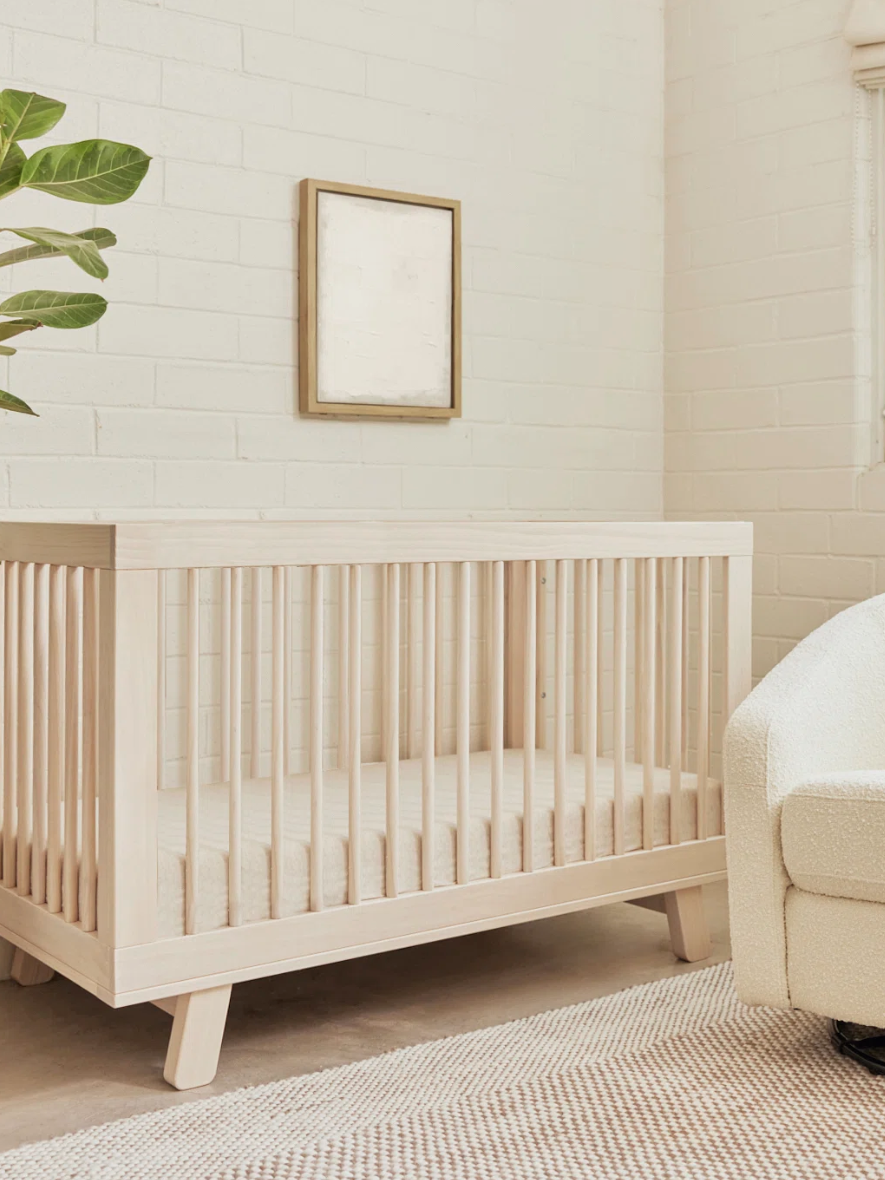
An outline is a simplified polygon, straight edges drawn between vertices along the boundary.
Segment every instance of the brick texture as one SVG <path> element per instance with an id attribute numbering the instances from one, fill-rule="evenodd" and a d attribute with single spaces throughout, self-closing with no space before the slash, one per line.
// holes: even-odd
<path id="1" fill-rule="evenodd" d="M 40 420 L 0 420 L 0 511 L 4 516 L 249 515 L 519 516 L 653 518 L 662 515 L 663 23 L 662 0 L 552 0 L 459 0 L 450 4 L 372 0 L 47 0 L 8 8 L 0 35 L 0 62 L 12 84 L 64 98 L 70 113 L 52 136 L 60 142 L 97 134 L 138 144 L 155 157 L 149 176 L 133 202 L 100 210 L 21 193 L 4 205 L 5 224 L 108 225 L 119 233 L 103 292 L 112 306 L 97 328 L 78 333 L 43 331 L 0 367 L 0 384 L 35 403 Z M 311 422 L 297 416 L 297 183 L 303 175 L 461 197 L 464 234 L 464 420 L 450 425 Z M 71 265 L 51 262 L 1 272 L 0 291 L 56 285 L 63 289 L 100 289 Z M 818 402 L 839 373 L 817 378 Z M 792 235 L 815 234 L 816 226 L 797 222 Z M 820 319 L 832 312 L 825 301 L 812 309 Z"/>

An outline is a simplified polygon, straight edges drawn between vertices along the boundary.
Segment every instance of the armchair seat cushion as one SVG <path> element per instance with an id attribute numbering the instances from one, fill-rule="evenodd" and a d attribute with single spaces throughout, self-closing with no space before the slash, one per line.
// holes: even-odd
<path id="1" fill-rule="evenodd" d="M 784 800 L 781 821 L 782 848 L 785 867 L 792 882 L 804 891 L 827 896 L 885 903 L 885 771 L 834 772 L 812 779 L 791 791 Z"/>

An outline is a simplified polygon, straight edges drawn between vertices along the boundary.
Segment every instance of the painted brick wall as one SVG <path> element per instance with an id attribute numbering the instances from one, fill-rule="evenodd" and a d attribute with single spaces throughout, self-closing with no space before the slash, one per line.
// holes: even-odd
<path id="1" fill-rule="evenodd" d="M 666 248 L 666 510 L 671 517 L 748 517 L 756 524 L 755 674 L 764 674 L 800 638 L 844 606 L 885 588 L 885 468 L 867 471 L 871 452 L 862 349 L 866 328 L 854 298 L 855 157 L 864 147 L 842 27 L 846 6 L 841 0 L 668 0 L 666 70 L 667 231 Z"/>
<path id="2" fill-rule="evenodd" d="M 156 157 L 136 200 L 96 214 L 120 235 L 104 288 L 112 309 L 95 329 L 26 341 L 0 382 L 38 406 L 41 419 L 0 418 L 0 513 L 7 517 L 122 517 L 134 515 L 466 515 L 656 517 L 662 512 L 662 0 L 549 0 L 297 0 L 42 0 L 7 6 L 0 29 L 0 74 L 16 86 L 36 89 L 69 101 L 59 139 L 100 135 L 136 143 Z M 303 175 L 456 196 L 464 201 L 465 418 L 449 425 L 311 422 L 296 416 L 296 184 Z M 6 224 L 48 224 L 76 231 L 93 221 L 92 209 L 36 195 L 19 195 L 2 206 Z M 68 264 L 42 263 L 2 273 L 2 287 L 98 288 Z"/>

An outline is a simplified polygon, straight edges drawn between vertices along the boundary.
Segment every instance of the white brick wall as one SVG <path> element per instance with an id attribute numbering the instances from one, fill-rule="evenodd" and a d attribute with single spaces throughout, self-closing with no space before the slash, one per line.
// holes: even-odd
<path id="1" fill-rule="evenodd" d="M 762 675 L 799 639 L 845 605 L 885 589 L 885 481 L 882 467 L 869 473 L 870 437 L 854 333 L 866 329 L 854 307 L 852 222 L 854 208 L 855 102 L 847 47 L 840 34 L 847 6 L 840 0 L 744 0 L 739 4 L 692 0 L 668 0 L 667 98 L 666 455 L 665 493 L 667 514 L 674 517 L 741 517 L 756 523 L 755 674 Z"/>
<path id="2" fill-rule="evenodd" d="M 98 134 L 136 143 L 155 156 L 148 178 L 132 203 L 97 211 L 37 195 L 18 195 L 2 207 L 6 224 L 109 225 L 120 238 L 103 291 L 112 306 L 98 327 L 80 333 L 40 332 L 0 372 L 0 383 L 38 406 L 39 421 L 0 417 L 0 513 L 6 517 L 167 515 L 470 515 L 656 517 L 662 512 L 662 0 L 549 0 L 298 0 L 42 0 L 9 7 L 0 30 L 0 64 L 10 84 L 62 97 L 70 107 L 56 137 L 67 140 Z M 296 182 L 305 175 L 456 196 L 464 201 L 464 420 L 449 425 L 312 422 L 296 416 Z M 68 265 L 43 263 L 0 274 L 2 290 L 41 286 L 88 290 L 99 286 Z M 794 235 L 814 233 L 815 226 L 796 223 Z"/>

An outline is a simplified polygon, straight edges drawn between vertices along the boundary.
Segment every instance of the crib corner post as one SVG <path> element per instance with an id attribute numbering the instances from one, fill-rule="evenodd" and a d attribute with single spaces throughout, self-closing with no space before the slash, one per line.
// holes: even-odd
<path id="1" fill-rule="evenodd" d="M 724 620 L 725 627 L 724 712 L 726 721 L 748 693 L 752 682 L 752 558 L 749 554 L 725 557 L 723 574 Z"/>
<path id="2" fill-rule="evenodd" d="M 99 669 L 99 763 L 98 936 L 103 945 L 113 948 L 133 946 L 157 939 L 157 856 L 158 576 L 156 571 L 102 569 L 100 584 Z"/>

